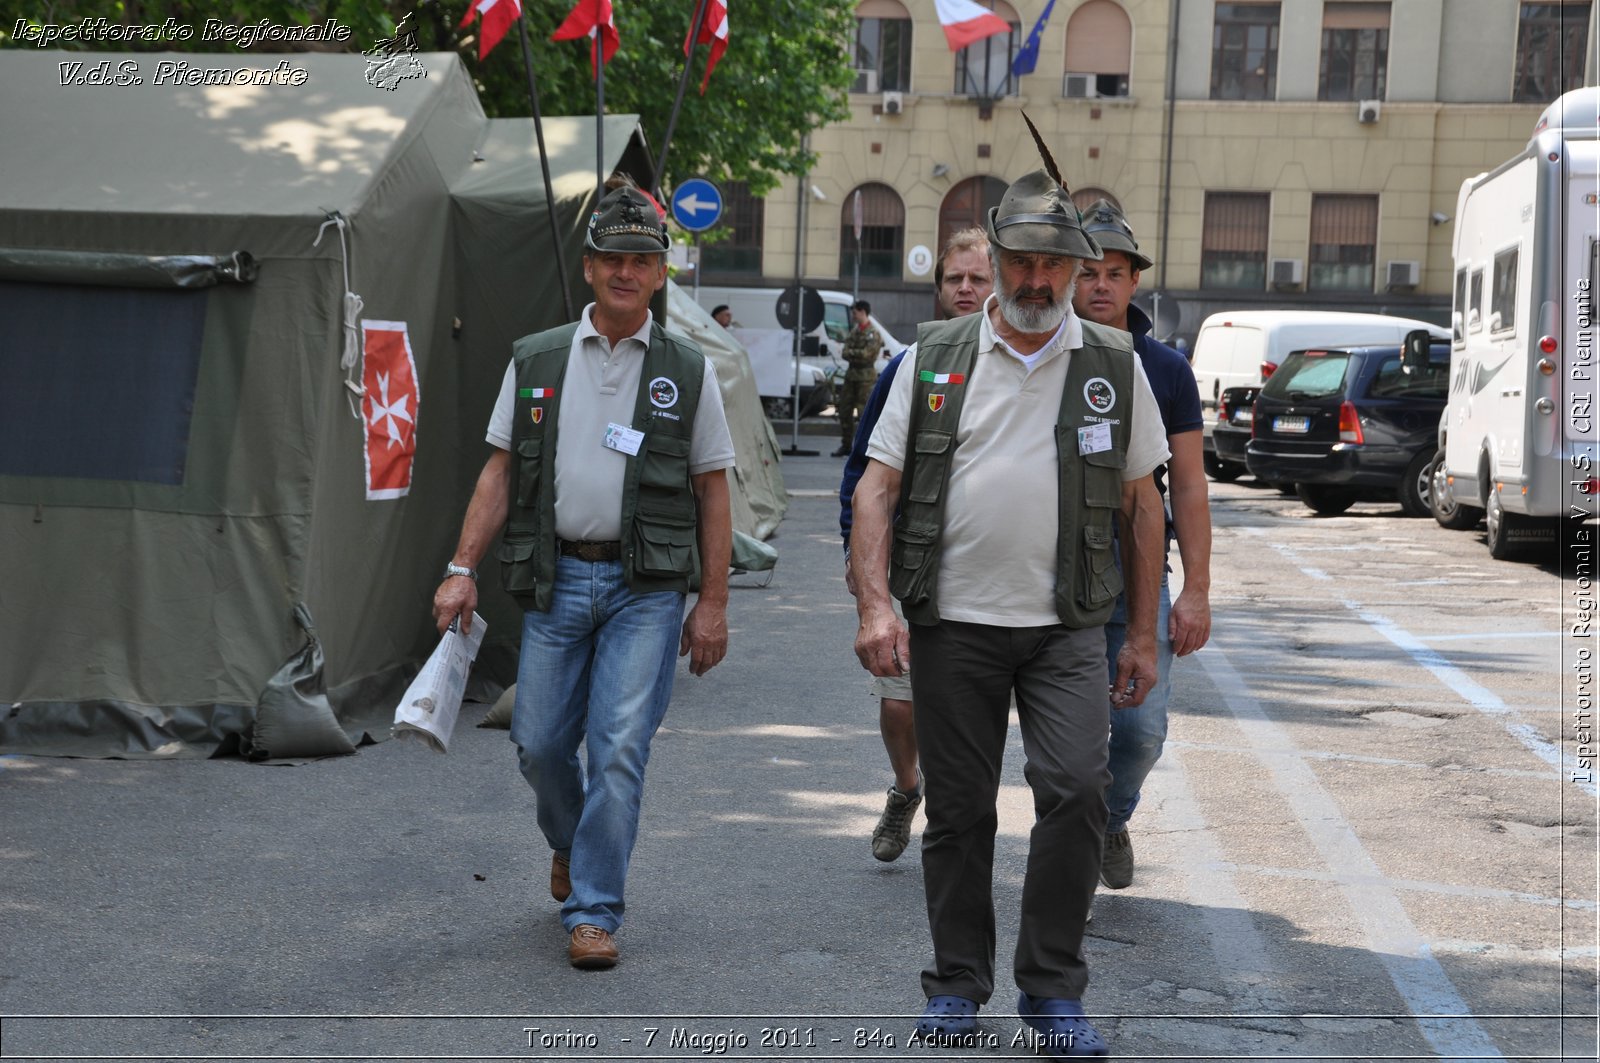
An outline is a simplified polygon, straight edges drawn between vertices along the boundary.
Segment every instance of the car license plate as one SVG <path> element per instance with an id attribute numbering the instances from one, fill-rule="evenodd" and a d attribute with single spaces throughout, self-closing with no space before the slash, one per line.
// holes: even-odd
<path id="1" fill-rule="evenodd" d="M 1303 416 L 1274 417 L 1273 424 L 1273 430 L 1277 432 L 1303 434 L 1309 432 L 1310 422 L 1309 417 Z"/>
<path id="2" fill-rule="evenodd" d="M 1253 420 L 1253 409 L 1240 409 L 1232 418 L 1234 424 L 1239 425 L 1243 425 L 1250 424 Z"/>

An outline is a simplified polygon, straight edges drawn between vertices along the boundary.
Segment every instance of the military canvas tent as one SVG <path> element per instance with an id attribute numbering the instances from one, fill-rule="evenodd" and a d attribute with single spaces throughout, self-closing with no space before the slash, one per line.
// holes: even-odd
<path id="1" fill-rule="evenodd" d="M 428 604 L 486 450 L 482 431 L 514 337 L 564 319 L 530 124 L 486 120 L 461 62 L 449 53 L 418 56 L 428 75 L 386 91 L 365 83 L 363 56 L 308 54 L 287 57 L 308 74 L 303 85 L 63 85 L 59 64 L 82 54 L 0 53 L 0 302 L 0 641 L 0 751 L 107 756 L 183 756 L 235 749 L 275 758 L 345 751 L 364 734 L 383 737 L 401 688 L 434 641 Z M 576 298 L 585 301 L 577 250 L 593 197 L 593 121 L 551 120 L 558 208 Z M 485 665 L 505 682 L 518 627 L 508 599 L 487 593 Z M 648 178 L 648 154 L 634 119 L 607 119 L 606 164 Z M 94 55 L 151 68 L 165 58 L 205 67 L 271 68 L 285 57 Z M 494 173 L 532 173 L 517 194 L 484 191 Z M 489 239 L 494 210 L 526 232 L 525 241 Z"/>

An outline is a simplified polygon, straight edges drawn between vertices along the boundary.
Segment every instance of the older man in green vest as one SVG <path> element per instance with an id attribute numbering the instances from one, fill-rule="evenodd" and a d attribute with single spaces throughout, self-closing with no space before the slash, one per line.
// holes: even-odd
<path id="1" fill-rule="evenodd" d="M 654 323 L 648 302 L 666 280 L 667 237 L 652 202 L 629 185 L 605 194 L 589 223 L 582 267 L 595 295 L 578 322 L 518 339 L 486 436 L 494 449 L 479 478 L 453 559 L 435 596 L 434 613 L 441 631 L 458 618 L 468 623 L 477 601 L 476 566 L 504 527 L 498 551 L 503 585 L 526 610 L 511 732 L 523 774 L 536 794 L 537 820 L 552 851 L 550 892 L 562 907 L 571 965 L 588 969 L 612 967 L 619 958 L 613 937 L 624 918 L 624 882 L 637 830 L 645 764 L 671 694 L 676 656 L 689 655 L 691 673 L 701 676 L 724 657 L 731 522 L 726 469 L 734 465 L 734 451 L 712 365 L 694 344 Z M 698 576 L 699 596 L 685 620 L 685 598 Z M 586 743 L 587 773 L 578 764 L 579 743 Z"/>
<path id="2" fill-rule="evenodd" d="M 851 560 L 858 589 L 858 656 L 873 675 L 894 675 L 911 666 L 916 731 L 925 777 L 924 882 L 935 957 L 921 978 L 928 1005 L 916 1031 L 922 1039 L 959 1039 L 976 1031 L 976 1012 L 993 994 L 995 933 L 992 886 L 996 804 L 1010 703 L 1015 697 L 1035 809 L 1015 960 L 1019 1016 L 1034 1031 L 1035 1046 L 1058 1058 L 1105 1055 L 1107 1048 L 1082 1011 L 1087 970 L 1081 947 L 1102 853 L 1110 712 L 1139 704 L 1155 679 L 1155 626 L 1164 522 L 1151 472 L 1169 456 L 1160 415 L 1126 333 L 1078 320 L 1070 303 L 1079 263 L 1102 257 L 1058 176 L 1040 170 L 1016 180 L 987 218 L 996 287 L 980 314 L 923 326 L 894 383 L 869 447 L 869 466 L 855 492 Z M 1104 626 L 1125 583 L 1113 558 L 1113 517 L 1120 515 L 1129 630 L 1110 691 L 1106 684 Z M 890 594 L 901 600 L 907 625 L 894 616 Z"/>

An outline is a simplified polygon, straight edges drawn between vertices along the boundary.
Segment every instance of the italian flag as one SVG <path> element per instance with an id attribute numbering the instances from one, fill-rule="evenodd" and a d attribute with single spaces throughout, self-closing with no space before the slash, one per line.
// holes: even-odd
<path id="1" fill-rule="evenodd" d="M 524 388 L 519 390 L 519 397 L 537 399 L 554 397 L 554 389 L 546 388 Z"/>
<path id="2" fill-rule="evenodd" d="M 965 376 L 961 374 L 937 374 L 930 371 L 920 371 L 919 380 L 923 382 L 935 384 L 952 384 L 959 385 L 965 383 Z"/>
<path id="3" fill-rule="evenodd" d="M 958 52 L 977 41 L 999 34 L 1009 33 L 1010 25 L 988 8 L 973 0 L 935 0 L 937 14 L 952 52 Z"/>

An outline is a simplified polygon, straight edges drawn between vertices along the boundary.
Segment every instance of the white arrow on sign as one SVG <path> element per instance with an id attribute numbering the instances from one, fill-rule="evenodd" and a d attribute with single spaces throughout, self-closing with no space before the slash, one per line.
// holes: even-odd
<path id="1" fill-rule="evenodd" d="M 704 210 L 715 210 L 717 206 L 716 200 L 702 200 L 692 192 L 678 201 L 679 206 L 691 214 L 697 214 Z"/>

